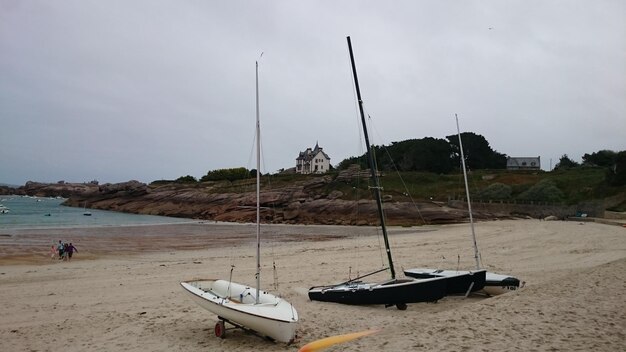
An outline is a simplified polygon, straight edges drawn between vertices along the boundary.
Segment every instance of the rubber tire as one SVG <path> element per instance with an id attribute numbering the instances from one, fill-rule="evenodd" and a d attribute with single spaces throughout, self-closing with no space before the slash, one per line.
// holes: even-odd
<path id="1" fill-rule="evenodd" d="M 400 303 L 396 304 L 397 309 L 400 310 L 406 310 L 407 308 L 407 304 L 405 303 Z"/>
<path id="2" fill-rule="evenodd" d="M 216 322 L 214 329 L 215 336 L 223 339 L 224 337 L 225 339 L 225 325 L 224 321 L 220 320 L 221 321 Z"/>

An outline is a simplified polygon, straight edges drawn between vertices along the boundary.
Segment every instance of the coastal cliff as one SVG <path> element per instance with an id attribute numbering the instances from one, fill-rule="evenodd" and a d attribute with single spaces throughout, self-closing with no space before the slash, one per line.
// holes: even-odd
<path id="1" fill-rule="evenodd" d="M 224 185 L 208 183 L 187 187 L 175 184 L 159 185 L 147 185 L 134 181 L 124 183 L 101 186 L 88 192 L 72 196 L 64 203 L 70 206 L 81 206 L 85 204 L 91 208 L 143 214 L 169 216 L 218 221 L 237 222 L 254 222 L 256 218 L 256 192 L 249 185 L 240 185 L 238 190 L 225 193 L 217 190 L 223 190 Z M 262 191 L 260 197 L 262 222 L 272 223 L 303 224 L 370 225 L 377 225 L 376 205 L 372 200 L 351 200 L 341 199 L 342 193 L 337 191 L 326 194 L 320 191 L 321 187 L 333 181 L 327 177 L 317 177 L 301 182 L 296 182 L 288 186 Z M 388 199 L 385 205 L 387 220 L 390 225 L 412 225 L 428 223 L 449 223 L 460 222 L 468 216 L 465 211 L 431 203 L 394 202 Z"/>
<path id="2" fill-rule="evenodd" d="M 91 183 L 59 183 L 53 184 L 30 182 L 14 191 L 18 194 L 47 197 L 60 196 L 68 198 L 63 205 L 150 215 L 157 215 L 217 221 L 240 222 L 254 222 L 256 218 L 256 196 L 253 182 L 247 181 L 230 182 L 226 181 L 191 184 L 163 183 L 155 183 L 148 185 L 135 180 L 122 183 L 100 185 Z M 260 199 L 262 221 L 268 223 L 358 225 L 377 225 L 376 204 L 370 199 L 354 200 L 346 198 L 344 192 L 338 190 L 328 191 L 328 187 L 338 182 L 345 184 L 351 180 L 344 175 L 338 180 L 328 176 L 312 177 L 290 183 L 286 185 L 265 186 Z M 467 220 L 467 211 L 433 202 L 420 202 L 394 201 L 392 196 L 387 195 L 385 199 L 386 220 L 389 225 L 411 225 L 462 222 Z M 475 218 L 484 218 L 509 217 L 505 214 L 477 212 Z"/>
<path id="3" fill-rule="evenodd" d="M 186 182 L 161 180 L 147 184 L 135 181 L 112 184 L 58 182 L 53 184 L 47 183 L 29 182 L 18 188 L 0 188 L 0 194 L 17 194 L 33 196 L 67 198 L 64 205 L 132 213 L 229 222 L 254 222 L 256 218 L 256 188 L 254 178 L 229 181 Z M 606 209 L 620 211 L 626 203 L 626 193 L 619 188 L 603 197 L 596 197 L 603 190 L 596 185 L 603 175 L 601 171 L 591 169 L 561 173 L 485 172 L 472 175 L 474 188 L 485 189 L 494 182 L 505 184 L 516 192 L 508 199 L 481 199 L 479 194 L 473 197 L 473 215 L 478 220 L 528 217 L 537 218 L 555 217 L 562 219 L 579 214 L 586 214 L 592 217 L 602 217 Z M 369 172 L 356 167 L 323 175 L 281 175 L 261 176 L 261 220 L 266 223 L 360 225 L 377 225 L 377 211 L 368 184 Z M 407 173 L 402 181 L 397 176 L 381 174 L 385 189 L 383 199 L 387 223 L 391 225 L 409 226 L 414 225 L 468 222 L 463 186 L 455 175 L 412 174 Z M 556 180 L 562 192 L 570 198 L 567 202 L 551 202 L 523 199 L 524 192 L 548 177 Z"/>

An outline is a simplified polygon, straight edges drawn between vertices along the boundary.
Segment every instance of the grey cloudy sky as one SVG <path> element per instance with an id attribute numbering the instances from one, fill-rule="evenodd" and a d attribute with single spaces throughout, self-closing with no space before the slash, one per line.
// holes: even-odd
<path id="1" fill-rule="evenodd" d="M 439 138 L 456 133 L 454 114 L 459 113 L 461 129 L 484 135 L 495 150 L 510 156 L 541 156 L 544 170 L 564 153 L 579 162 L 583 153 L 626 149 L 626 2 L 621 0 L 461 1 L 162 1 L 156 0 L 70 1 L 0 0 L 0 182 L 23 185 L 26 181 L 119 182 L 135 179 L 145 182 L 188 175 L 200 177 L 209 170 L 241 166 L 254 168 L 252 157 L 254 126 L 254 63 L 260 54 L 261 122 L 265 173 L 294 166 L 298 152 L 319 142 L 335 163 L 364 151 L 359 145 L 358 120 L 345 36 L 351 35 L 366 110 L 372 117 L 375 145 L 428 136 Z"/>

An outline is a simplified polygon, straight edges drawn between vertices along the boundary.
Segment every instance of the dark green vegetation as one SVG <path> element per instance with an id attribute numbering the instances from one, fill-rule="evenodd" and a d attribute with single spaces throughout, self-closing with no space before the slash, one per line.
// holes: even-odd
<path id="1" fill-rule="evenodd" d="M 485 200 L 532 201 L 571 204 L 600 199 L 626 192 L 626 186 L 616 187 L 608 185 L 606 181 L 606 170 L 602 168 L 580 168 L 571 170 L 547 172 L 533 172 L 498 170 L 478 170 L 470 172 L 468 179 L 470 194 L 474 201 Z M 465 194 L 463 178 L 462 174 L 458 173 L 444 175 L 440 174 L 409 172 L 397 174 L 387 173 L 382 179 L 386 194 L 390 193 L 401 198 L 404 182 L 409 195 L 414 199 L 423 200 L 433 198 L 433 200 L 444 201 L 449 197 L 456 198 L 464 198 Z"/>
<path id="2" fill-rule="evenodd" d="M 474 170 L 467 175 L 471 196 L 474 202 L 492 200 L 554 203 L 566 205 L 589 201 L 596 201 L 609 197 L 626 193 L 626 185 L 614 186 L 607 183 L 607 169 L 599 167 L 578 167 L 573 169 L 531 172 L 527 171 L 492 170 Z M 395 201 L 422 201 L 427 200 L 446 201 L 450 198 L 465 198 L 463 175 L 459 171 L 447 174 L 407 171 L 409 172 L 383 172 L 381 179 L 384 196 L 390 196 Z M 261 181 L 263 190 L 281 190 L 305 183 L 315 183 L 315 192 L 323 197 L 337 191 L 341 192 L 340 199 L 361 199 L 371 197 L 369 190 L 368 177 L 353 178 L 349 181 L 339 181 L 338 176 L 342 171 L 335 171 L 322 175 L 279 174 L 262 176 Z M 235 193 L 252 192 L 255 188 L 255 179 L 251 176 L 245 179 L 198 182 L 194 183 L 169 181 L 154 181 L 152 185 L 160 185 L 167 183 L 178 188 L 194 188 L 210 193 Z M 622 203 L 611 210 L 625 211 L 626 203 Z"/>
<path id="3" fill-rule="evenodd" d="M 584 155 L 582 164 L 572 161 L 566 154 L 562 156 L 553 171 L 505 171 L 507 156 L 492 149 L 484 136 L 469 132 L 461 133 L 466 163 L 469 173 L 468 178 L 472 200 L 479 201 L 533 202 L 570 205 L 590 201 L 595 201 L 626 193 L 626 151 L 617 152 L 606 150 Z M 444 140 L 430 137 L 395 142 L 388 146 L 374 146 L 375 159 L 382 176 L 383 194 L 395 201 L 422 201 L 426 200 L 445 201 L 451 198 L 465 198 L 464 182 L 460 167 L 460 153 L 457 135 L 449 135 Z M 279 190 L 305 183 L 309 189 L 313 183 L 316 196 L 324 197 L 333 194 L 333 198 L 350 199 L 362 199 L 370 196 L 368 186 L 369 177 L 336 177 L 351 172 L 347 169 L 356 164 L 364 170 L 367 164 L 366 155 L 345 159 L 321 179 L 319 175 L 301 175 L 289 173 L 262 176 L 262 186 L 264 190 L 270 189 Z M 181 177 L 174 181 L 155 181 L 152 185 L 171 184 L 177 187 L 198 188 L 210 193 L 234 193 L 249 192 L 254 190 L 256 172 L 242 167 L 210 171 L 198 181 L 192 176 Z M 610 209 L 618 211 L 626 211 L 626 201 Z"/>
<path id="4" fill-rule="evenodd" d="M 419 171 L 439 173 L 449 173 L 459 168 L 460 160 L 460 151 L 457 135 L 451 135 L 442 140 L 430 137 L 394 142 L 388 146 L 374 146 L 375 157 L 377 161 L 379 170 L 386 171 Z M 475 169 L 506 169 L 506 155 L 496 152 L 490 147 L 488 142 L 483 136 L 469 132 L 461 133 L 467 166 L 470 170 Z M 337 169 L 342 170 L 355 163 L 364 168 L 367 162 L 364 154 L 363 156 L 349 158 L 338 164 Z"/>

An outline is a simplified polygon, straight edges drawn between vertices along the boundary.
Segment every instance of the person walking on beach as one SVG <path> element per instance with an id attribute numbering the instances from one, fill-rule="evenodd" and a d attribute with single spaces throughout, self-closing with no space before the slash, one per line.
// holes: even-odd
<path id="1" fill-rule="evenodd" d="M 67 251 L 68 261 L 71 261 L 72 256 L 74 251 L 78 252 L 78 251 L 76 247 L 74 247 L 72 243 L 69 243 L 68 247 L 67 245 Z"/>
<path id="2" fill-rule="evenodd" d="M 55 259 L 55 258 L 57 255 L 57 250 L 54 244 L 52 245 L 51 246 L 50 252 L 51 254 L 51 259 Z"/>
<path id="3" fill-rule="evenodd" d="M 58 253 L 59 257 L 59 260 L 61 260 L 63 259 L 64 251 L 64 245 L 60 239 L 59 242 L 57 246 Z"/>
<path id="4" fill-rule="evenodd" d="M 64 247 L 63 250 L 63 259 L 64 261 L 68 260 L 68 243 L 64 243 L 63 246 Z"/>

